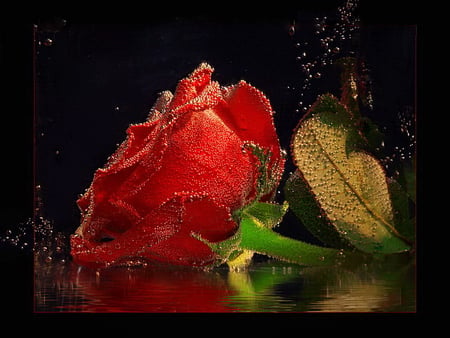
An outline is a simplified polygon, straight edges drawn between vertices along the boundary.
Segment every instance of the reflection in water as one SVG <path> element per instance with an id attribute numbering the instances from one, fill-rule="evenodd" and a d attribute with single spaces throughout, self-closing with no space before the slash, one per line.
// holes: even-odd
<path id="1" fill-rule="evenodd" d="M 255 312 L 303 312 L 308 311 L 349 312 L 383 312 L 387 311 L 415 312 L 415 280 L 414 265 L 410 262 L 376 262 L 353 267 L 306 268 L 274 261 L 266 261 L 253 264 L 248 271 L 233 272 L 222 269 L 208 271 L 174 268 L 153 267 L 115 268 L 97 271 L 78 266 L 72 263 L 35 263 L 35 311 L 40 312 L 52 312 L 56 311 L 71 312 L 234 312 L 240 311 Z"/>
<path id="2" fill-rule="evenodd" d="M 218 273 L 212 273 L 194 270 L 151 268 L 114 268 L 97 271 L 78 266 L 74 264 L 63 265 L 50 267 L 44 279 L 37 276 L 36 284 L 36 310 L 47 311 L 127 312 L 220 312 L 228 310 L 219 301 L 228 294 L 225 282 Z M 51 281 L 52 277 L 56 280 Z"/>

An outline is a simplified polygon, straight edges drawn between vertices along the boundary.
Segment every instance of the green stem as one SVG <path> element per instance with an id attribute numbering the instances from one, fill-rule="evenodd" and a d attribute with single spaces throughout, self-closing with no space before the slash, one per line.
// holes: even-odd
<path id="1" fill-rule="evenodd" d="M 247 218 L 242 220 L 240 225 L 242 234 L 241 242 L 240 244 L 241 248 L 249 250 L 285 261 L 308 266 L 315 266 L 334 265 L 345 257 L 346 259 L 356 254 L 352 253 L 345 253 L 340 250 L 313 245 L 289 238 L 283 236 L 275 232 L 271 229 L 259 225 L 251 219 Z"/>

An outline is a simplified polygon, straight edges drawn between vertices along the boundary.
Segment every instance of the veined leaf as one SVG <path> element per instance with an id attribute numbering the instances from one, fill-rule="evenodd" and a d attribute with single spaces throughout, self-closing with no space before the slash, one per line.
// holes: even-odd
<path id="1" fill-rule="evenodd" d="M 294 135 L 292 147 L 295 162 L 309 186 L 317 201 L 329 220 L 340 234 L 360 250 L 371 253 L 390 253 L 406 251 L 410 248 L 406 240 L 397 230 L 394 225 L 394 213 L 384 171 L 379 162 L 368 153 L 358 150 L 360 139 L 358 132 L 352 122 L 352 117 L 333 95 L 322 95 L 305 118 L 301 122 Z"/>
<path id="2" fill-rule="evenodd" d="M 329 221 L 317 200 L 298 170 L 296 170 L 289 178 L 286 182 L 284 189 L 285 197 L 289 204 L 290 208 L 297 217 L 312 234 L 323 243 L 335 248 L 347 248 L 351 246 L 336 230 L 331 222 Z"/>

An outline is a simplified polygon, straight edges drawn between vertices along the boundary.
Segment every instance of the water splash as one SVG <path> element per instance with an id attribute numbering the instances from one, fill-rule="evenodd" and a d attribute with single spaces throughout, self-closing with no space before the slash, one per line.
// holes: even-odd
<path id="1" fill-rule="evenodd" d="M 70 251 L 69 238 L 68 234 L 56 230 L 54 224 L 51 220 L 45 218 L 41 213 L 43 209 L 43 204 L 41 196 L 41 185 L 35 186 L 35 200 L 34 217 L 18 224 L 0 227 L 5 230 L 0 235 L 0 249 L 5 249 L 12 248 L 24 253 L 33 255 L 36 263 L 45 264 L 53 263 L 57 262 L 64 263 L 69 259 Z"/>
<path id="2" fill-rule="evenodd" d="M 56 231 L 53 222 L 42 217 L 39 217 L 37 221 L 32 222 L 32 229 L 34 236 L 34 240 L 33 251 L 35 260 L 42 264 L 43 263 L 61 262 L 62 263 L 66 262 L 69 256 L 70 249 L 69 242 L 69 236 L 62 232 Z"/>
<path id="3" fill-rule="evenodd" d="M 3 227 L 7 229 L 0 236 L 0 246 L 14 247 L 20 250 L 24 250 L 29 251 L 33 249 L 33 243 L 30 229 L 32 228 L 32 220 L 28 219 L 27 221 L 17 224 L 19 225 Z"/>

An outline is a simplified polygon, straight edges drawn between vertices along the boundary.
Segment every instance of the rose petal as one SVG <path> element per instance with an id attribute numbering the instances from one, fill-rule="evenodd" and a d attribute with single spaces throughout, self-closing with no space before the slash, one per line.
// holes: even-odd
<path id="1" fill-rule="evenodd" d="M 268 150 L 270 153 L 270 160 L 268 166 L 268 170 L 274 179 L 274 190 L 280 181 L 284 165 L 284 159 L 281 155 L 281 151 L 273 119 L 274 112 L 269 101 L 262 92 L 252 86 L 244 81 L 240 81 L 237 85 L 223 88 L 226 105 L 217 109 L 217 113 L 220 117 L 230 128 L 236 132 L 244 143 L 251 143 Z M 259 162 L 255 156 L 250 156 L 255 168 L 258 168 Z"/>
<path id="2" fill-rule="evenodd" d="M 212 242 L 222 241 L 233 235 L 237 229 L 237 224 L 232 220 L 229 208 L 219 205 L 208 196 L 199 194 L 196 195 L 185 192 L 183 193 L 177 193 L 175 198 L 171 201 L 179 200 L 179 210 L 182 210 L 182 217 L 179 230 L 175 235 L 150 247 L 148 247 L 144 256 L 148 259 L 155 260 L 178 265 L 203 266 L 213 263 L 216 258 L 215 254 L 206 244 L 194 237 L 194 234 Z"/>
<path id="3" fill-rule="evenodd" d="M 98 229 L 105 227 L 109 231 L 122 232 L 132 226 L 140 215 L 148 212 L 148 208 L 139 211 L 129 203 L 129 198 L 140 191 L 151 178 L 153 174 L 159 170 L 161 163 L 161 159 L 167 147 L 167 131 L 162 129 L 157 136 L 155 132 L 157 127 L 155 123 L 146 123 L 139 125 L 133 125 L 128 130 L 128 138 L 119 151 L 115 154 L 121 161 L 113 162 L 106 168 L 97 170 L 88 192 L 78 200 L 78 204 L 83 213 L 82 225 L 78 232 L 85 233 L 89 231 L 96 239 L 99 235 Z M 86 225 L 90 229 L 83 229 Z M 90 220 L 95 220 L 94 224 Z"/>
<path id="4" fill-rule="evenodd" d="M 148 121 L 150 122 L 155 121 L 162 117 L 166 112 L 169 105 L 173 97 L 173 94 L 169 91 L 163 91 L 159 96 L 155 103 L 151 109 L 147 120 Z"/>
<path id="5" fill-rule="evenodd" d="M 223 241 L 233 235 L 237 231 L 238 226 L 232 218 L 229 208 L 219 205 L 208 196 L 194 196 L 190 195 L 184 202 L 183 226 L 195 233 L 201 235 L 201 237 L 211 242 Z"/>
<path id="6" fill-rule="evenodd" d="M 211 75 L 214 70 L 208 63 L 203 63 L 198 67 L 186 78 L 182 79 L 179 83 L 177 87 L 173 98 L 170 104 L 170 110 L 173 110 L 182 105 L 195 98 L 211 81 Z"/>
<path id="7" fill-rule="evenodd" d="M 121 259 L 133 257 L 145 257 L 144 253 L 148 248 L 168 239 L 179 231 L 182 217 L 182 211 L 180 207 L 180 201 L 177 199 L 172 199 L 157 209 L 153 210 L 136 225 L 118 236 L 112 240 L 107 242 L 103 242 L 96 241 L 92 238 L 88 239 L 81 236 L 72 236 L 71 241 L 72 255 L 75 261 L 80 264 L 93 264 L 103 266 L 111 265 Z"/>
<path id="8" fill-rule="evenodd" d="M 131 125 L 127 130 L 127 138 L 110 158 L 106 166 L 98 171 L 103 174 L 111 174 L 129 167 L 138 162 L 143 155 L 147 155 L 152 149 L 156 140 L 161 133 L 160 123 L 158 119 L 154 121 L 146 122 L 139 124 Z"/>
<path id="9" fill-rule="evenodd" d="M 155 245 L 148 249 L 143 257 L 149 260 L 153 260 L 169 264 L 192 266 L 206 266 L 211 264 L 215 261 L 216 256 L 206 244 L 184 233 L 177 233 L 177 234 L 168 239 Z"/>
<path id="10" fill-rule="evenodd" d="M 175 115 L 181 115 L 188 112 L 199 111 L 203 110 L 212 109 L 221 102 L 223 101 L 223 99 L 220 85 L 217 82 L 213 81 L 206 86 L 199 94 L 192 99 L 181 105 L 175 108 L 172 112 Z"/>
<path id="11" fill-rule="evenodd" d="M 243 141 L 250 141 L 273 152 L 275 156 L 279 156 L 278 141 L 272 116 L 274 113 L 269 101 L 262 92 L 252 86 L 244 81 L 240 81 L 237 85 L 224 88 L 224 98 L 227 103 L 227 109 L 221 110 L 218 113 L 221 119 L 235 131 Z"/>
<path id="12" fill-rule="evenodd" d="M 161 168 L 138 194 L 132 198 L 134 205 L 139 205 L 138 209 L 155 207 L 172 196 L 173 192 L 187 191 L 197 193 L 206 193 L 220 203 L 235 208 L 240 207 L 246 199 L 254 183 L 253 170 L 248 154 L 243 153 L 241 148 L 242 142 L 233 131 L 228 128 L 212 110 L 206 111 L 188 113 L 178 118 L 169 137 L 170 141 L 166 153 L 171 154 L 162 159 Z"/>

